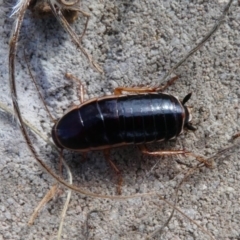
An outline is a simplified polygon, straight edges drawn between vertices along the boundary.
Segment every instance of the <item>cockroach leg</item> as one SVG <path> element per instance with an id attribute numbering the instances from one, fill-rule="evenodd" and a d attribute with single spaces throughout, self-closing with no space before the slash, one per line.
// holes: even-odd
<path id="1" fill-rule="evenodd" d="M 122 92 L 139 93 L 144 93 L 159 92 L 163 91 L 173 84 L 173 83 L 180 77 L 176 76 L 167 81 L 167 83 L 162 87 L 119 87 L 115 88 L 114 93 L 114 95 L 121 95 L 124 93 Z"/>
<path id="2" fill-rule="evenodd" d="M 121 189 L 122 183 L 123 181 L 121 172 L 113 162 L 110 158 L 109 154 L 109 150 L 107 149 L 103 151 L 105 159 L 107 160 L 111 167 L 117 175 L 118 176 L 118 180 L 117 193 L 119 195 L 121 195 Z"/>
<path id="3" fill-rule="evenodd" d="M 81 104 L 84 102 L 84 87 L 80 80 L 81 79 L 79 79 L 70 73 L 66 73 L 65 76 L 67 79 L 76 81 L 78 84 L 77 92 L 78 92 L 79 99 Z"/>
<path id="4" fill-rule="evenodd" d="M 122 92 L 137 93 L 146 93 L 155 92 L 155 88 L 141 87 L 137 88 L 139 87 L 118 87 L 114 89 L 114 95 L 121 95 L 124 93 Z"/>
<path id="5" fill-rule="evenodd" d="M 143 154 L 146 154 L 154 156 L 166 156 L 183 155 L 195 157 L 194 158 L 201 163 L 203 163 L 206 167 L 211 168 L 212 166 L 212 164 L 207 161 L 207 160 L 200 156 L 194 154 L 194 153 L 184 150 L 179 150 L 161 151 L 156 151 L 152 152 L 148 151 L 148 150 L 145 145 L 139 145 L 139 148 Z"/>
<path id="6" fill-rule="evenodd" d="M 179 150 L 163 151 L 156 151 L 152 152 L 148 151 L 148 150 L 145 145 L 139 145 L 139 148 L 143 154 L 146 154 L 156 156 L 165 156 L 180 155 L 184 155 L 190 153 L 187 151 L 183 150 Z"/>
<path id="7" fill-rule="evenodd" d="M 206 159 L 203 157 L 195 154 L 191 152 L 187 152 L 186 155 L 188 156 L 192 156 L 193 157 L 198 161 L 203 164 L 208 168 L 212 168 L 213 167 L 211 162 Z"/>

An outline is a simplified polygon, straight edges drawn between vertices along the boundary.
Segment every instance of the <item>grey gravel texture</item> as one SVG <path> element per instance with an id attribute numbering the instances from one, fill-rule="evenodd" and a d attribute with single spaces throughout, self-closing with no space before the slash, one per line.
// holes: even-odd
<path id="1" fill-rule="evenodd" d="M 81 52 L 76 50 L 68 35 L 54 18 L 40 19 L 34 18 L 30 11 L 26 12 L 18 45 L 16 72 L 18 100 L 23 116 L 42 133 L 50 138 L 52 123 L 44 108 L 28 73 L 23 53 L 25 49 L 33 73 L 49 108 L 55 118 L 60 117 L 69 107 L 79 104 L 75 83 L 66 79 L 63 74 L 70 72 L 80 79 L 85 88 L 85 99 L 112 94 L 116 86 L 143 86 L 164 84 L 159 80 L 177 62 L 209 31 L 221 13 L 227 1 L 164 1 L 160 0 L 140 1 L 94 1 L 82 0 L 82 8 L 91 15 L 87 32 L 83 40 L 83 45 L 103 68 L 104 74 L 97 73 L 90 65 Z M 188 104 L 193 107 L 193 124 L 198 127 L 196 132 L 186 131 L 175 140 L 165 143 L 150 144 L 148 148 L 156 150 L 185 149 L 208 158 L 221 150 L 232 145 L 231 136 L 240 130 L 240 86 L 240 7 L 238 1 L 234 1 L 227 18 L 218 31 L 196 54 L 174 72 L 181 78 L 166 91 L 182 99 L 187 93 L 192 92 L 192 97 Z M 56 196 L 42 210 L 31 227 L 27 223 L 33 211 L 55 181 L 39 167 L 29 150 L 13 117 L 0 111 L 0 239 L 55 239 L 57 233 L 61 211 L 66 197 L 66 189 L 62 187 Z M 108 200 L 89 197 L 73 193 L 64 223 L 62 239 L 144 239 L 165 223 L 172 209 L 155 195 L 127 200 Z M 212 169 L 204 168 L 193 173 L 183 184 L 179 192 L 177 207 L 204 228 L 216 239 L 240 239 L 240 206 L 239 173 L 240 167 L 239 144 L 236 140 L 235 146 L 228 154 L 214 160 Z M 151 157 L 142 155 L 136 147 L 130 146 L 111 150 L 111 157 L 122 172 L 123 178 L 122 195 L 141 193 L 156 192 L 172 203 L 174 199 L 174 190 L 183 177 L 187 169 L 184 165 L 177 163 L 176 158 L 193 166 L 197 164 L 195 159 L 187 157 Z M 114 195 L 116 190 L 116 176 L 105 160 L 101 152 L 91 152 L 86 156 L 87 162 L 81 154 L 66 152 L 64 156 L 71 168 L 75 185 L 96 193 Z M 0 60 L 0 102 L 11 108 L 11 100 L 8 83 L 8 45 L 13 19 L 9 18 L 14 2 L 0 0 L 0 42 L 1 49 Z M 168 226 L 164 229 L 161 239 L 210 239 L 208 235 L 181 214 L 175 213 Z M 42 159 L 57 171 L 59 161 L 56 152 L 47 144 L 31 133 L 34 148 L 38 150 Z M 80 16 L 72 25 L 76 32 L 81 33 L 86 19 Z M 88 230 L 88 237 L 86 233 L 86 220 L 89 213 Z M 153 239 L 160 239 L 158 234 Z"/>

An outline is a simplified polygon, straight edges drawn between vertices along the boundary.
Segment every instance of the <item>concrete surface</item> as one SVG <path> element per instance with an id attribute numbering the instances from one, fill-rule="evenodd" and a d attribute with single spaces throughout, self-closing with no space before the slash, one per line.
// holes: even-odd
<path id="1" fill-rule="evenodd" d="M 69 72 L 80 78 L 86 89 L 85 98 L 89 98 L 111 94 L 116 86 L 141 86 L 160 84 L 160 80 L 171 67 L 207 33 L 221 13 L 227 1 L 163 1 L 159 0 L 143 1 L 94 1 L 82 0 L 82 8 L 92 15 L 83 44 L 102 67 L 105 74 L 101 75 L 92 69 L 85 57 L 78 51 L 60 25 L 53 19 L 35 19 L 28 10 L 22 27 L 17 56 L 16 76 L 19 102 L 23 116 L 45 135 L 50 136 L 52 123 L 45 111 L 28 74 L 23 54 L 25 48 L 34 75 L 41 89 L 47 104 L 55 117 L 60 117 L 71 105 L 79 103 L 75 84 L 64 77 L 65 72 Z M 231 145 L 231 136 L 240 130 L 240 109 L 239 105 L 240 91 L 240 5 L 235 1 L 225 22 L 207 44 L 175 72 L 181 78 L 166 91 L 182 99 L 189 92 L 194 93 L 188 104 L 193 106 L 193 124 L 198 127 L 196 132 L 186 131 L 176 140 L 172 142 L 150 145 L 150 149 L 187 149 L 195 153 L 208 157 Z M 0 112 L 0 239 L 55 239 L 59 223 L 59 218 L 66 196 L 65 188 L 61 187 L 57 196 L 45 206 L 31 227 L 27 223 L 34 209 L 55 181 L 36 164 L 25 143 L 16 122 L 7 114 Z M 240 239 L 240 196 L 239 183 L 240 160 L 238 142 L 230 154 L 215 159 L 213 169 L 202 168 L 186 180 L 181 188 L 177 205 L 182 211 L 208 231 L 216 239 Z M 119 201 L 93 198 L 73 193 L 63 228 L 62 239 L 87 239 L 85 223 L 88 214 L 93 210 L 99 211 L 90 214 L 88 239 L 143 239 L 164 224 L 172 209 L 155 195 Z M 111 157 L 123 174 L 122 196 L 138 193 L 157 192 L 171 202 L 174 198 L 174 190 L 182 178 L 186 167 L 176 162 L 176 157 L 167 157 L 163 158 L 144 156 L 133 146 L 111 150 Z M 116 189 L 116 176 L 105 161 L 101 152 L 88 153 L 86 162 L 81 154 L 65 152 L 65 157 L 71 168 L 75 184 L 92 192 L 113 195 Z M 1 1 L 0 48 L 0 102 L 11 107 L 11 101 L 8 84 L 8 43 L 13 22 L 9 17 L 14 1 Z M 163 232 L 162 239 L 211 239 L 208 235 L 179 213 L 175 213 L 167 228 Z M 32 134 L 32 140 L 42 159 L 54 169 L 58 167 L 58 158 L 52 148 Z M 80 34 L 85 19 L 81 16 L 72 26 Z M 181 161 L 193 165 L 198 164 L 193 158 L 178 157 Z M 160 239 L 158 234 L 154 239 Z"/>

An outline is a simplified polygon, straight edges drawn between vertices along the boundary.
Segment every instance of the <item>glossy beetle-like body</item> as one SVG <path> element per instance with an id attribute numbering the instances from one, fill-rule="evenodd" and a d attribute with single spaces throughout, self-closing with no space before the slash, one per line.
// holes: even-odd
<path id="1" fill-rule="evenodd" d="M 52 136 L 55 143 L 59 148 L 63 148 L 75 151 L 101 150 L 114 147 L 131 144 L 137 144 L 168 140 L 177 137 L 182 131 L 184 127 L 193 129 L 189 123 L 192 119 L 188 108 L 183 105 L 190 99 L 191 94 L 187 94 L 182 103 L 174 96 L 162 93 L 147 93 L 145 94 L 139 94 L 115 96 L 115 95 L 92 99 L 71 110 L 62 117 L 54 126 L 52 130 Z"/>

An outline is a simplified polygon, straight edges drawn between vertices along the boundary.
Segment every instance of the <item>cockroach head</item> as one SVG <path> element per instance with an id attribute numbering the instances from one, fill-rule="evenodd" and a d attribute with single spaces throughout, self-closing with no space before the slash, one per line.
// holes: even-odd
<path id="1" fill-rule="evenodd" d="M 190 122 L 191 122 L 192 118 L 191 109 L 192 108 L 188 107 L 184 106 L 185 105 L 185 104 L 191 97 L 192 93 L 189 93 L 189 94 L 185 96 L 182 102 L 182 106 L 183 104 L 185 111 L 185 118 L 184 127 L 190 130 L 195 131 L 196 129 L 196 128 L 192 126 Z"/>

